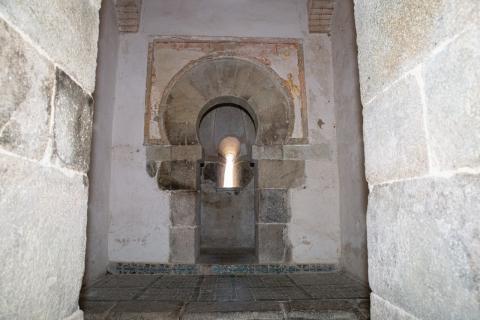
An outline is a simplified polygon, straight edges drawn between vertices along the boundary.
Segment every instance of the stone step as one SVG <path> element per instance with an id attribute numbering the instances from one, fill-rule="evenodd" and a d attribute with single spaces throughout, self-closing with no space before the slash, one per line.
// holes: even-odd
<path id="1" fill-rule="evenodd" d="M 333 319 L 340 320 L 369 320 L 368 300 L 304 300 L 306 301 L 284 302 L 271 301 L 251 302 L 178 303 L 143 301 L 103 302 L 88 302 L 82 305 L 85 320 L 97 320 L 170 319 L 188 320 L 219 319 L 245 320 L 262 319 L 286 319 L 290 320 L 309 319 L 329 320 Z"/>

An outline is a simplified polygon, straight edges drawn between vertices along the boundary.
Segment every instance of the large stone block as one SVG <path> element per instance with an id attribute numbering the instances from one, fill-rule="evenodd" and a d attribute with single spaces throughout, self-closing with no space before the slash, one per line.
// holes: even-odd
<path id="1" fill-rule="evenodd" d="M 161 189 L 168 190 L 195 190 L 197 186 L 197 175 L 196 170 L 197 166 L 196 162 L 181 160 L 176 161 L 165 161 L 161 162 L 160 167 L 157 174 L 157 179 L 158 185 Z"/>
<path id="2" fill-rule="evenodd" d="M 423 119 L 423 104 L 419 86 L 414 76 L 409 76 L 397 83 L 364 108 L 364 137 L 366 177 L 370 185 L 390 180 L 412 177 L 424 174 L 428 171 L 428 158 L 426 137 Z"/>
<path id="3" fill-rule="evenodd" d="M 402 1 L 394 0 L 355 0 L 355 13 L 359 59 L 360 78 L 362 99 L 365 105 L 386 86 L 424 59 L 436 47 L 463 31 L 480 23 L 480 2 L 476 0 L 457 1 L 453 0 L 418 1 L 406 0 Z"/>
<path id="4" fill-rule="evenodd" d="M 156 161 L 168 161 L 172 159 L 171 152 L 171 146 L 169 145 L 161 145 L 159 146 L 147 146 L 146 149 L 146 158 L 147 160 Z"/>
<path id="5" fill-rule="evenodd" d="M 414 316 L 395 306 L 373 293 L 371 295 L 371 304 L 370 311 L 371 319 L 374 320 L 418 320 Z"/>
<path id="6" fill-rule="evenodd" d="M 253 145 L 252 148 L 252 158 L 255 159 L 281 160 L 283 159 L 283 146 L 281 145 Z"/>
<path id="7" fill-rule="evenodd" d="M 76 80 L 90 93 L 94 91 L 97 53 L 97 45 L 99 30 L 99 16 L 100 0 L 93 0 L 89 1 L 79 0 L 68 1 L 56 0 L 46 2 L 39 0 L 26 1 L 4 0 L 0 2 L 0 13 L 7 21 L 16 26 L 44 50 L 51 59 Z"/>
<path id="8" fill-rule="evenodd" d="M 424 68 L 425 90 L 427 109 L 427 124 L 429 135 L 429 144 L 432 155 L 433 166 L 437 169 L 455 169 L 461 167 L 480 167 L 480 28 L 465 33 L 450 44 L 441 52 L 427 61 Z"/>
<path id="9" fill-rule="evenodd" d="M 287 244 L 286 240 L 287 234 L 287 228 L 285 224 L 270 224 L 258 223 L 257 228 L 258 256 L 259 263 L 282 263 L 286 261 Z"/>
<path id="10" fill-rule="evenodd" d="M 480 200 L 480 175 L 457 175 L 450 178 L 425 178 L 393 183 L 374 187 L 370 195 L 367 219 L 368 230 L 369 280 L 373 292 L 407 312 L 421 319 L 478 319 L 480 312 Z"/>
<path id="11" fill-rule="evenodd" d="M 328 144 L 316 144 L 314 145 L 287 145 L 283 146 L 283 158 L 286 160 L 317 160 L 321 159 L 330 160 L 332 157 L 330 148 Z"/>
<path id="12" fill-rule="evenodd" d="M 88 171 L 90 160 L 90 154 L 92 131 L 93 105 L 93 98 L 80 87 L 65 73 L 57 69 L 56 76 L 56 90 L 54 104 L 55 105 L 54 118 L 55 155 L 62 165 L 72 169 L 84 172 Z"/>
<path id="13" fill-rule="evenodd" d="M 198 144 L 196 145 L 176 145 L 171 147 L 172 149 L 172 160 L 189 160 L 193 161 L 202 159 L 202 146 Z"/>
<path id="14" fill-rule="evenodd" d="M 53 91 L 54 75 L 54 66 L 43 57 L 2 20 L 0 20 L 0 63 L 0 113 L 0 146 L 5 149 L 29 158 L 38 160 L 43 157 L 47 144 L 49 132 L 50 110 L 50 99 Z"/>
<path id="15" fill-rule="evenodd" d="M 88 189 L 86 185 L 86 177 L 80 174 L 66 175 L 57 169 L 43 167 L 37 164 L 14 157 L 0 155 L 0 233 L 2 237 L 0 244 L 0 260 L 2 264 L 0 271 L 0 319 L 64 319 L 78 308 L 78 300 L 84 268 Z"/>
<path id="16" fill-rule="evenodd" d="M 170 227 L 170 262 L 175 263 L 194 263 L 198 255 L 199 249 L 199 233 L 197 227 Z"/>
<path id="17" fill-rule="evenodd" d="M 260 222 L 269 223 L 288 223 L 290 219 L 290 211 L 288 197 L 288 189 L 260 189 L 259 192 L 258 215 Z"/>
<path id="18" fill-rule="evenodd" d="M 170 204 L 170 211 L 171 221 L 173 226 L 193 226 L 197 225 L 197 215 L 199 202 L 198 199 L 198 195 L 196 191 L 175 191 L 171 193 Z"/>
<path id="19" fill-rule="evenodd" d="M 291 188 L 301 186 L 305 181 L 305 162 L 300 160 L 258 160 L 258 184 L 259 188 Z"/>

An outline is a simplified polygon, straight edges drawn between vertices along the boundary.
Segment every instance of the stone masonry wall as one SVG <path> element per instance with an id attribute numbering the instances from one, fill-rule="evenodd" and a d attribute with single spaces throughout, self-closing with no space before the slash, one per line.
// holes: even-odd
<path id="1" fill-rule="evenodd" d="M 92 93 L 95 83 L 95 76 L 98 30 L 98 12 L 101 1 L 13 1 L 0 1 L 0 236 L 0 319 L 83 319 L 82 313 L 78 307 L 78 298 L 84 269 L 85 233 L 87 214 L 88 180 L 86 174 L 89 165 L 93 104 Z"/>
<path id="2" fill-rule="evenodd" d="M 272 155 L 264 151 L 258 167 L 265 174 L 277 177 L 281 169 L 278 164 L 287 162 L 292 165 L 299 160 L 304 164 L 300 171 L 305 175 L 303 182 L 291 187 L 278 185 L 278 179 L 272 181 L 273 185 L 265 185 L 260 188 L 271 191 L 273 197 L 288 197 L 289 216 L 271 228 L 271 234 L 288 240 L 289 252 L 285 252 L 284 240 L 275 248 L 282 260 L 286 258 L 293 263 L 314 263 L 337 264 L 340 256 L 340 220 L 338 210 L 338 171 L 336 157 L 335 116 L 331 62 L 330 39 L 327 34 L 308 34 L 307 1 L 274 0 L 260 1 L 235 2 L 229 3 L 210 0 L 201 2 L 193 0 L 182 2 L 182 11 L 177 0 L 143 0 L 139 33 L 124 33 L 120 35 L 114 118 L 112 138 L 111 195 L 110 199 L 111 219 L 108 244 L 109 258 L 111 262 L 168 263 L 175 254 L 170 251 L 170 243 L 177 244 L 190 248 L 188 254 L 191 258 L 195 254 L 193 246 L 186 245 L 197 237 L 193 226 L 196 222 L 193 215 L 177 220 L 172 212 L 176 209 L 175 196 L 187 198 L 191 207 L 196 205 L 194 192 L 177 193 L 167 190 L 159 190 L 157 180 L 150 177 L 144 169 L 152 153 L 159 153 L 154 157 L 181 157 L 184 161 L 176 162 L 172 167 L 164 164 L 162 178 L 193 169 L 186 162 L 198 158 L 199 148 L 186 146 L 161 150 L 169 152 L 163 154 L 158 150 L 150 150 L 144 146 L 144 124 L 149 45 L 153 40 L 167 37 L 220 40 L 225 37 L 246 38 L 292 38 L 302 42 L 305 68 L 306 113 L 305 134 L 299 130 L 309 140 L 296 145 L 290 143 L 286 149 L 274 148 Z M 169 81 L 178 71 L 167 77 L 165 72 L 156 76 Z M 182 184 L 192 185 L 195 181 L 178 176 L 182 178 Z M 292 58 L 282 54 L 271 63 Z M 148 165 L 147 170 L 153 174 L 158 168 Z M 180 56 L 176 50 L 169 58 Z M 196 51 L 190 60 L 198 59 Z M 285 189 L 291 189 L 285 196 Z"/>
<path id="3" fill-rule="evenodd" d="M 372 290 L 372 319 L 478 319 L 480 315 L 480 178 L 480 2 L 475 0 L 457 1 L 450 0 L 412 1 L 357 0 L 355 6 L 362 101 L 364 106 L 364 125 L 366 172 L 370 190 L 367 219 L 369 258 L 369 277 Z"/>

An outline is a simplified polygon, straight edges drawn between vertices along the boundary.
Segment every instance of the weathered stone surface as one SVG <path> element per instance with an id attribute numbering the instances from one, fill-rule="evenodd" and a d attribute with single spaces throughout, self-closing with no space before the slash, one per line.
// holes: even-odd
<path id="1" fill-rule="evenodd" d="M 257 226 L 258 256 L 259 263 L 270 263 L 285 262 L 286 254 L 286 243 L 287 229 L 285 224 L 270 224 L 259 223 Z"/>
<path id="2" fill-rule="evenodd" d="M 160 161 L 168 161 L 172 159 L 171 154 L 171 146 L 167 145 L 162 145 L 160 146 L 147 146 L 146 149 L 146 156 L 147 160 Z"/>
<path id="3" fill-rule="evenodd" d="M 305 165 L 304 161 L 296 160 L 258 160 L 258 184 L 259 188 L 289 188 L 301 186 L 305 180 Z"/>
<path id="4" fill-rule="evenodd" d="M 372 292 L 371 297 L 371 320 L 381 320 L 385 319 L 392 320 L 418 320 L 415 317 L 394 305 L 393 305 Z"/>
<path id="5" fill-rule="evenodd" d="M 171 193 L 170 204 L 170 211 L 171 221 L 173 226 L 194 226 L 197 224 L 198 200 L 198 195 L 196 191 L 175 191 Z"/>
<path id="6" fill-rule="evenodd" d="M 196 171 L 197 164 L 195 162 L 183 160 L 176 161 L 162 161 L 159 170 L 157 174 L 157 181 L 160 188 L 166 190 L 195 190 L 197 178 Z"/>
<path id="7" fill-rule="evenodd" d="M 253 145 L 252 148 L 252 158 L 255 159 L 281 160 L 283 159 L 283 146 L 281 145 Z"/>
<path id="8" fill-rule="evenodd" d="M 269 223 L 288 223 L 290 219 L 290 211 L 288 197 L 288 189 L 260 189 L 259 193 L 258 214 L 260 222 Z"/>
<path id="9" fill-rule="evenodd" d="M 283 146 L 283 159 L 288 160 L 315 160 L 322 159 L 331 160 L 331 152 L 330 148 L 328 144 L 317 144 L 315 145 L 287 145 Z"/>
<path id="10" fill-rule="evenodd" d="M 480 50 L 480 27 L 465 33 L 450 44 L 440 53 L 427 61 L 424 68 L 425 88 L 425 93 L 427 108 L 427 122 L 430 148 L 432 155 L 433 166 L 439 169 L 455 169 L 461 167 L 480 167 Z"/>
<path id="11" fill-rule="evenodd" d="M 191 161 L 200 160 L 202 157 L 202 146 L 198 144 L 196 145 L 180 145 L 176 146 L 176 145 L 172 146 L 172 156 L 171 154 L 172 160 L 193 160 Z"/>
<path id="12" fill-rule="evenodd" d="M 428 169 L 428 157 L 425 132 L 422 111 L 422 104 L 420 89 L 414 76 L 409 76 L 395 84 L 389 89 L 364 108 L 364 125 L 366 178 L 370 184 L 374 184 L 395 179 L 413 177 L 426 173 Z"/>
<path id="13" fill-rule="evenodd" d="M 420 62 L 436 47 L 467 28 L 478 25 L 480 21 L 480 3 L 476 0 L 466 0 L 461 2 L 449 0 L 410 1 L 382 0 L 364 1 L 356 0 L 355 11 L 359 57 L 359 63 L 362 100 L 365 104 L 385 87 L 400 76 L 404 72 Z"/>
<path id="14" fill-rule="evenodd" d="M 50 99 L 52 94 L 54 78 L 54 66 L 29 45 L 12 29 L 2 20 L 0 20 L 0 62 L 0 70 L 0 147 L 23 156 L 35 159 L 41 159 L 47 146 L 50 115 Z"/>
<path id="15" fill-rule="evenodd" d="M 195 263 L 196 257 L 198 256 L 199 234 L 197 227 L 170 227 L 170 262 L 175 263 Z"/>
<path id="16" fill-rule="evenodd" d="M 84 172 L 88 171 L 90 160 L 90 154 L 92 130 L 93 104 L 93 98 L 82 90 L 71 78 L 62 71 L 57 69 L 56 76 L 56 90 L 54 103 L 55 107 L 54 116 L 54 125 L 55 155 L 62 165 L 72 169 Z"/>
<path id="17" fill-rule="evenodd" d="M 27 1 L 5 0 L 0 3 L 0 12 L 8 21 L 17 26 L 47 53 L 50 58 L 69 74 L 79 81 L 88 92 L 92 93 L 95 86 L 95 78 L 97 51 L 97 43 L 99 31 L 99 16 L 100 0 L 85 1 L 81 0 L 67 1 L 52 1 L 46 2 L 39 0 Z"/>
<path id="18" fill-rule="evenodd" d="M 421 319 L 477 319 L 480 312 L 480 250 L 479 228 L 480 224 L 480 175 L 457 175 L 450 178 L 426 178 L 409 180 L 375 187 L 370 195 L 368 213 L 369 280 L 372 290 L 381 297 L 409 313 Z"/>
<path id="19" fill-rule="evenodd" d="M 62 319 L 73 313 L 77 307 L 84 267 L 87 202 L 88 191 L 86 185 L 86 177 L 78 174 L 68 176 L 56 169 L 43 167 L 37 164 L 14 157 L 0 155 L 0 221 L 0 233 L 2 237 L 0 244 L 0 261 L 4 262 L 0 270 L 0 318 L 11 319 L 23 318 L 28 319 Z"/>

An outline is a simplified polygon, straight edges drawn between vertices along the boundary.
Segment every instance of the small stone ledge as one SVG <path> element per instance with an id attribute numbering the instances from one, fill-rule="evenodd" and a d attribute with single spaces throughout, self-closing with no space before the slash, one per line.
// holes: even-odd
<path id="1" fill-rule="evenodd" d="M 160 146 L 146 146 L 146 157 L 147 161 L 169 161 L 172 159 L 171 152 L 171 146 L 169 145 L 162 145 Z"/>
<path id="2" fill-rule="evenodd" d="M 239 274 L 287 274 L 298 273 L 321 272 L 334 272 L 339 270 L 337 264 L 240 264 L 230 265 L 208 264 L 187 264 L 165 263 L 140 263 L 118 262 L 110 262 L 107 269 L 108 272 L 114 274 L 181 274 L 204 275 Z"/>
<path id="3" fill-rule="evenodd" d="M 252 158 L 256 160 L 322 160 L 324 159 L 331 160 L 331 151 L 329 145 L 324 143 L 322 144 L 315 144 L 285 145 L 256 145 L 252 146 Z"/>
<path id="4" fill-rule="evenodd" d="M 202 159 L 203 154 L 201 145 L 158 145 L 156 146 L 146 146 L 146 157 L 147 161 L 159 161 L 182 160 L 189 160 L 193 161 Z"/>

